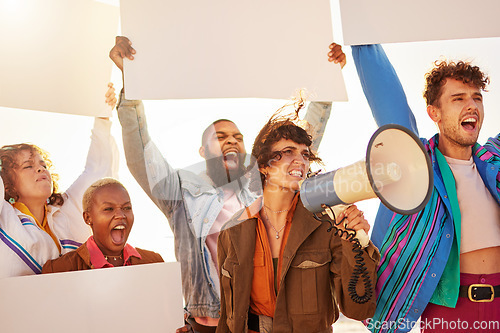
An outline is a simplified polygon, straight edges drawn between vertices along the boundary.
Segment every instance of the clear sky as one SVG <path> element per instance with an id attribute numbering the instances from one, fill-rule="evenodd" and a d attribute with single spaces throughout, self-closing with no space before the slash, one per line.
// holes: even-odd
<path id="1" fill-rule="evenodd" d="M 212 121 L 219 118 L 227 118 L 235 121 L 245 136 L 246 150 L 250 152 L 254 137 L 270 115 L 286 101 L 254 99 L 208 100 L 146 101 L 147 117 L 152 137 L 172 165 L 178 169 L 203 161 L 198 153 L 203 129 Z M 498 134 L 500 121 L 499 107 L 500 103 L 500 68 L 497 62 L 500 46 L 500 38 L 392 44 L 384 46 L 400 77 L 417 120 L 421 136 L 429 138 L 437 131 L 426 113 L 422 95 L 424 74 L 434 61 L 442 56 L 454 59 L 472 60 L 491 76 L 491 84 L 488 92 L 484 94 L 486 116 L 479 142 L 483 143 L 488 137 Z M 4 108 L 0 108 L 0 145 L 24 142 L 35 143 L 50 152 L 57 171 L 61 176 L 61 186 L 64 190 L 78 177 L 84 166 L 93 119 L 88 117 Z M 332 113 L 319 152 L 325 163 L 323 170 L 328 171 L 350 164 L 364 158 L 367 143 L 376 128 L 360 86 L 351 56 L 350 47 L 343 47 L 349 59 L 343 71 L 350 102 L 334 103 Z M 120 178 L 130 192 L 135 214 L 135 223 L 128 242 L 135 246 L 160 252 L 167 261 L 175 260 L 173 250 L 173 239 L 166 219 L 145 195 L 128 172 L 121 144 L 121 130 L 115 110 L 112 130 L 121 152 Z M 364 210 L 370 224 L 374 219 L 378 203 L 376 198 L 357 205 Z M 116 70 L 111 78 L 118 90 L 121 86 L 121 77 Z M 327 50 L 328 45 L 325 45 L 325 62 Z"/>

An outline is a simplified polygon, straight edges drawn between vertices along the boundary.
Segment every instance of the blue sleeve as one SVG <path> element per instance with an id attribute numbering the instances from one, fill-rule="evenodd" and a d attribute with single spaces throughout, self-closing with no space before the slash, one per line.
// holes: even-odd
<path id="1" fill-rule="evenodd" d="M 414 116 L 408 104 L 406 96 L 400 81 L 395 70 L 386 55 L 381 45 L 360 45 L 351 47 L 354 61 L 363 90 L 372 111 L 373 116 L 378 126 L 389 124 L 398 124 L 406 127 L 411 130 L 418 136 L 418 130 Z"/>

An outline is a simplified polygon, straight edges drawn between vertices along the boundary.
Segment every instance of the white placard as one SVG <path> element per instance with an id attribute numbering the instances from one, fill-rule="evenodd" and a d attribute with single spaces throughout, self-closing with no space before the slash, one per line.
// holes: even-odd
<path id="1" fill-rule="evenodd" d="M 118 29 L 119 8 L 92 0 L 0 0 L 0 43 L 2 50 L 0 65 L 0 106 L 14 108 L 96 116 L 109 116 L 112 112 L 104 103 L 106 86 L 111 77 L 112 63 L 108 56 L 109 51 L 114 44 L 114 39 Z"/>
<path id="2" fill-rule="evenodd" d="M 328 45 L 333 41 L 331 15 L 329 0 L 255 0 L 251 1 L 233 0 L 190 0 L 186 1 L 162 0 L 121 0 L 122 33 L 130 39 L 137 52 L 134 61 L 125 61 L 125 94 L 128 99 L 244 98 L 251 97 L 289 99 L 298 89 L 305 88 L 311 93 L 310 100 L 345 101 L 347 96 L 340 66 L 327 62 Z"/>
<path id="3" fill-rule="evenodd" d="M 500 37 L 500 24 L 498 24 L 498 14 L 500 10 L 500 2 L 496 0 L 484 0 L 471 2 L 467 0 L 417 0 L 340 0 L 340 5 L 344 44 L 351 45 L 403 42 L 491 37 Z"/>
<path id="4" fill-rule="evenodd" d="M 2 332 L 16 333 L 39 332 L 64 333 L 68 332 L 81 333 L 107 333 L 111 332 L 130 333 L 144 332 L 153 333 L 175 332 L 176 328 L 183 326 L 183 309 L 181 285 L 180 263 L 174 262 L 131 266 L 31 276 L 8 278 L 0 280 L 0 319 Z"/>

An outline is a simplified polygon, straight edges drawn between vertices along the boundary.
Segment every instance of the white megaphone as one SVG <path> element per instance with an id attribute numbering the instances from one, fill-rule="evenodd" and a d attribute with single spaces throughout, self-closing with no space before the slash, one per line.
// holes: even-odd
<path id="1" fill-rule="evenodd" d="M 388 124 L 380 127 L 372 136 L 367 147 L 366 158 L 351 165 L 323 174 L 316 175 L 303 181 L 300 192 L 302 202 L 307 209 L 314 213 L 328 214 L 332 220 L 345 209 L 347 205 L 364 200 L 378 197 L 385 206 L 391 210 L 400 214 L 410 215 L 419 211 L 426 205 L 431 196 L 433 185 L 433 174 L 430 159 L 422 143 L 415 134 L 403 126 L 392 124 Z M 363 248 L 368 245 L 368 235 L 361 229 L 356 236 Z M 329 206 L 333 211 L 325 209 L 325 205 Z"/>

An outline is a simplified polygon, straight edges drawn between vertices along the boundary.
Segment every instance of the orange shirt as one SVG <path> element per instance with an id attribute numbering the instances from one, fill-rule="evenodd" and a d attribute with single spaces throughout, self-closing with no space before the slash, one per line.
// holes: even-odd
<path id="1" fill-rule="evenodd" d="M 251 293 L 250 302 L 250 308 L 252 313 L 259 315 L 265 315 L 269 317 L 273 317 L 276 304 L 276 298 L 277 292 L 274 286 L 274 275 L 277 274 L 277 285 L 279 290 L 281 276 L 280 276 L 283 252 L 285 247 L 291 226 L 292 219 L 299 196 L 295 195 L 288 213 L 286 220 L 286 224 L 281 242 L 280 251 L 278 259 L 278 269 L 276 273 L 274 271 L 270 246 L 265 225 L 258 211 L 253 217 L 257 218 L 256 237 L 256 241 L 254 257 L 254 268 Z"/>

